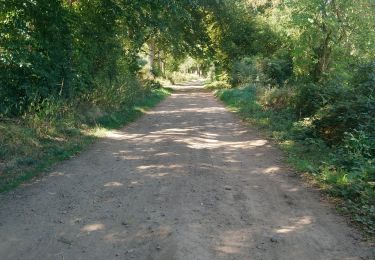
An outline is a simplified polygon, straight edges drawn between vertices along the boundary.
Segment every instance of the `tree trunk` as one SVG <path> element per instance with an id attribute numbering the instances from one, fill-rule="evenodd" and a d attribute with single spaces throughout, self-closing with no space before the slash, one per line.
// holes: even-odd
<path id="1" fill-rule="evenodd" d="M 152 38 L 148 44 L 149 48 L 149 61 L 150 67 L 152 74 L 154 74 L 155 58 L 155 40 L 153 39 Z"/>
<path id="2" fill-rule="evenodd" d="M 317 82 L 321 81 L 324 76 L 324 74 L 328 71 L 330 63 L 331 55 L 331 48 L 329 44 L 331 33 L 327 33 L 326 37 L 323 43 L 319 47 L 316 51 L 316 55 L 318 59 L 318 61 L 315 66 L 314 71 L 314 80 Z"/>

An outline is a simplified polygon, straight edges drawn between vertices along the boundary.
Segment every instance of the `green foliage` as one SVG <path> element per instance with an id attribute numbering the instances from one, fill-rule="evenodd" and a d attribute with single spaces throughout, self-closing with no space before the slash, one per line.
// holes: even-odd
<path id="1" fill-rule="evenodd" d="M 261 72 L 257 63 L 258 59 L 257 57 L 252 58 L 248 57 L 244 57 L 241 61 L 234 61 L 231 73 L 231 83 L 235 86 L 248 83 L 252 83 L 260 79 L 260 78 L 264 78 L 264 76 Z"/>
<path id="2" fill-rule="evenodd" d="M 239 85 L 247 83 L 260 83 L 266 85 L 281 87 L 292 77 L 292 62 L 286 58 L 280 58 L 276 57 L 266 58 L 259 56 L 255 56 L 253 57 L 245 57 L 242 59 L 233 63 L 231 74 L 231 83 L 234 85 Z"/>
<path id="3" fill-rule="evenodd" d="M 357 67 L 351 83 L 358 89 L 361 93 L 366 94 L 369 96 L 373 96 L 375 93 L 375 61 L 371 61 L 371 62 L 363 64 L 361 64 Z"/>
<path id="4" fill-rule="evenodd" d="M 80 150 L 81 124 L 94 125 L 118 126 L 135 116 L 123 118 L 121 114 L 136 115 L 134 105 L 163 91 L 155 76 L 167 78 L 173 83 L 209 75 L 218 82 L 209 83 L 208 88 L 217 90 L 217 95 L 235 108 L 246 118 L 271 131 L 273 136 L 290 152 L 292 161 L 300 168 L 311 172 L 335 194 L 344 198 L 349 211 L 357 210 L 356 219 L 373 231 L 374 215 L 374 193 L 375 73 L 375 33 L 374 29 L 375 7 L 372 0 L 321 0 L 251 1 L 219 0 L 215 1 L 181 0 L 138 0 L 82 0 L 78 1 L 56 0 L 0 0 L 0 125 L 0 166 L 4 160 L 11 170 L 17 168 L 16 183 L 30 175 L 21 172 L 26 168 L 36 169 L 43 156 L 54 158 L 66 158 L 74 151 Z M 31 156 L 30 150 L 44 147 L 39 157 Z M 17 141 L 10 136 L 13 130 L 21 141 Z M 7 175 L 11 184 L 12 175 Z"/>
<path id="5" fill-rule="evenodd" d="M 298 86 L 295 98 L 295 102 L 294 107 L 295 105 L 296 113 L 301 117 L 309 117 L 315 114 L 322 106 L 323 105 L 322 86 L 317 84 L 312 83 L 309 83 L 301 85 Z"/>
<path id="6" fill-rule="evenodd" d="M 163 64 L 162 58 L 171 54 L 180 57 L 189 53 L 203 56 L 203 50 L 208 36 L 202 24 L 203 17 L 205 13 L 197 1 L 177 1 L 165 0 L 160 2 L 152 1 L 85 0 L 79 1 L 51 0 L 21 1 L 10 0 L 0 2 L 0 114 L 4 116 L 19 116 L 28 111 L 30 106 L 35 108 L 47 100 L 62 100 L 66 103 L 71 101 L 104 105 L 117 103 L 117 96 L 134 92 L 133 83 L 141 68 L 139 57 L 143 47 L 153 38 L 157 48 L 158 64 Z M 152 69 L 160 75 L 164 75 L 164 66 L 153 66 Z M 127 83 L 130 78 L 133 82 Z"/>
<path id="7" fill-rule="evenodd" d="M 44 103 L 42 107 L 38 107 L 38 112 L 32 111 L 26 119 L 0 121 L 0 192 L 6 191 L 17 186 L 21 183 L 30 179 L 56 162 L 70 158 L 76 154 L 93 141 L 100 137 L 102 132 L 106 129 L 118 128 L 128 123 L 133 121 L 141 115 L 143 111 L 157 104 L 171 92 L 162 88 L 148 91 L 138 95 L 132 104 L 127 103 L 115 110 L 107 111 L 103 111 L 94 106 L 69 107 L 67 106 L 61 107 L 61 103 L 54 103 L 51 101 Z"/>
<path id="8" fill-rule="evenodd" d="M 328 77 L 332 72 L 341 73 L 340 70 L 342 63 L 346 63 L 346 69 L 348 69 L 349 61 L 354 61 L 358 59 L 366 60 L 374 54 L 374 47 L 367 44 L 373 44 L 375 37 L 373 29 L 375 16 L 374 7 L 374 3 L 370 0 L 351 1 L 347 0 L 341 1 L 311 0 L 298 1 L 293 0 L 285 2 L 289 15 L 289 22 L 285 24 L 285 29 L 289 30 L 292 40 L 291 45 L 294 58 L 295 68 L 296 75 L 307 77 L 316 82 Z"/>
<path id="9" fill-rule="evenodd" d="M 168 73 L 167 77 L 169 81 L 173 84 L 176 84 L 185 82 L 193 80 L 196 80 L 200 78 L 197 74 L 188 73 L 180 72 L 171 72 L 173 73 Z"/>
<path id="10" fill-rule="evenodd" d="M 242 117 L 253 124 L 267 131 L 280 145 L 288 154 L 289 160 L 300 172 L 309 172 L 314 178 L 326 191 L 335 196 L 342 198 L 341 210 L 351 214 L 356 222 L 360 223 L 369 234 L 375 234 L 375 213 L 374 209 L 375 197 L 375 149 L 375 139 L 372 132 L 356 131 L 344 134 L 344 138 L 341 144 L 333 147 L 327 146 L 326 142 L 314 134 L 315 128 L 311 119 L 299 119 L 295 114 L 294 110 L 287 105 L 280 107 L 269 106 L 264 100 L 273 100 L 272 96 L 291 96 L 285 89 L 266 90 L 258 86 L 251 85 L 237 88 L 219 90 L 215 94 Z"/>
<path id="11" fill-rule="evenodd" d="M 231 85 L 229 84 L 225 81 L 213 81 L 215 82 L 211 82 L 205 85 L 205 88 L 211 90 L 215 90 L 226 89 L 231 88 Z"/>
<path id="12" fill-rule="evenodd" d="M 363 131 L 373 137 L 375 130 L 375 120 L 373 115 L 375 114 L 375 94 L 374 86 L 375 68 L 374 63 L 368 63 L 370 64 L 360 66 L 356 72 L 349 88 L 334 88 L 340 92 L 326 93 L 325 105 L 318 112 L 314 123 L 321 136 L 331 143 L 338 143 L 343 140 L 345 133 L 351 133 L 357 130 Z"/>
<path id="13" fill-rule="evenodd" d="M 154 89 L 158 89 L 162 88 L 161 82 L 160 84 L 158 81 L 153 80 L 149 80 L 145 82 L 144 86 L 145 88 L 150 90 Z"/>
<path id="14" fill-rule="evenodd" d="M 279 86 L 283 86 L 292 76 L 293 68 L 292 61 L 288 58 L 273 58 L 269 59 L 265 59 L 263 67 L 264 69 L 264 74 L 271 80 L 271 84 Z"/>
<path id="15" fill-rule="evenodd" d="M 71 72 L 67 65 L 69 57 L 69 50 L 71 47 L 69 29 L 66 24 L 66 13 L 59 0 L 47 1 L 37 0 L 39 1 L 2 1 L 0 4 L 0 36 L 0 114 L 18 114 L 24 111 L 30 103 L 38 102 L 51 95 L 60 96 L 63 85 L 68 85 L 71 80 Z"/>
<path id="16" fill-rule="evenodd" d="M 266 5 L 253 2 L 255 20 L 271 30 L 272 34 L 276 33 L 283 42 L 275 49 L 271 48 L 269 53 L 258 51 L 256 55 L 243 55 L 232 61 L 229 81 L 238 88 L 217 91 L 217 95 L 249 121 L 267 130 L 289 154 L 289 159 L 298 170 L 310 173 L 319 184 L 333 195 L 342 198 L 341 209 L 351 214 L 354 220 L 362 224 L 368 233 L 375 233 L 375 187 L 374 183 L 375 169 L 374 152 L 375 142 L 374 99 L 375 74 L 373 58 L 375 53 L 373 49 L 375 37 L 373 29 L 375 13 L 373 3 L 363 0 L 357 2 L 349 1 L 333 1 L 315 0 L 313 1 L 288 1 Z"/>
<path id="17" fill-rule="evenodd" d="M 263 95 L 261 95 L 260 102 L 261 103 L 263 107 L 277 111 L 287 109 L 293 106 L 293 102 L 295 94 L 294 89 L 288 88 L 274 88 L 266 90 L 265 90 Z"/>
<path id="18" fill-rule="evenodd" d="M 353 133 L 345 133 L 344 138 L 341 145 L 338 147 L 339 155 L 336 159 L 338 163 L 337 164 L 349 170 L 354 170 L 359 173 L 359 177 L 366 179 L 370 181 L 375 181 L 375 138 L 367 133 L 356 129 Z"/>

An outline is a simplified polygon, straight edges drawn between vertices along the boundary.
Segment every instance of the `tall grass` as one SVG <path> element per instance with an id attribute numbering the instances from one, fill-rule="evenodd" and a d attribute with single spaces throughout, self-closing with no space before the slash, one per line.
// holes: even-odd
<path id="1" fill-rule="evenodd" d="M 66 104 L 50 102 L 43 107 L 39 107 L 38 111 L 34 110 L 22 118 L 16 119 L 0 119 L 0 192 L 5 192 L 38 175 L 52 165 L 57 162 L 70 158 L 84 149 L 88 145 L 104 135 L 108 129 L 119 128 L 136 119 L 146 110 L 154 106 L 171 93 L 168 89 L 161 88 L 144 91 L 136 96 L 133 102 L 122 103 L 115 109 L 104 109 L 103 106 L 87 105 L 72 106 Z"/>

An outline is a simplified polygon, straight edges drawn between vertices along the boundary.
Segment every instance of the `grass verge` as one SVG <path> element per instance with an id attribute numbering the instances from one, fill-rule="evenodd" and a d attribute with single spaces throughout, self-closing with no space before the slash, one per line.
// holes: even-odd
<path id="1" fill-rule="evenodd" d="M 157 104 L 170 94 L 171 90 L 163 88 L 152 90 L 147 94 L 137 99 L 132 106 L 125 107 L 120 110 L 101 114 L 96 118 L 94 123 L 81 123 L 85 121 L 76 118 L 74 124 L 69 123 L 63 119 L 59 120 L 59 124 L 47 124 L 43 129 L 30 127 L 30 124 L 24 119 L 4 119 L 0 120 L 0 192 L 5 192 L 10 190 L 38 175 L 49 167 L 56 163 L 70 158 L 82 151 L 87 146 L 106 134 L 109 129 L 119 128 L 135 120 L 139 117 L 147 110 L 151 108 Z M 76 114 L 84 114 L 84 111 L 80 111 Z"/>
<path id="2" fill-rule="evenodd" d="M 289 163 L 299 172 L 303 173 L 307 178 L 324 191 L 337 203 L 337 207 L 340 212 L 348 216 L 366 232 L 368 238 L 373 240 L 375 232 L 375 190 L 372 184 L 363 179 L 357 173 L 346 170 L 340 165 L 340 151 L 334 147 L 330 147 L 321 139 L 313 136 L 313 130 L 310 124 L 309 120 L 299 120 L 293 111 L 287 109 L 277 110 L 268 109 L 259 101 L 261 98 L 257 92 L 257 87 L 253 86 L 244 86 L 244 87 L 225 89 L 216 89 L 215 95 L 220 99 L 243 119 L 260 129 L 274 139 L 286 153 Z"/>

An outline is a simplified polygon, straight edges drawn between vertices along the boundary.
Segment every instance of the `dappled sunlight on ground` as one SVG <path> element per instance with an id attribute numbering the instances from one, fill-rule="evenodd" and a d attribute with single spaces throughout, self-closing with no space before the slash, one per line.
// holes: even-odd
<path id="1" fill-rule="evenodd" d="M 192 139 L 186 138 L 188 139 L 180 140 L 176 140 L 178 141 L 187 143 L 189 148 L 198 149 L 206 148 L 208 149 L 223 148 L 223 147 L 227 148 L 238 149 L 250 149 L 255 146 L 261 146 L 267 143 L 267 141 L 263 140 L 255 140 L 243 142 L 227 142 L 216 140 L 201 138 L 190 138 Z"/>
<path id="2" fill-rule="evenodd" d="M 221 253 L 225 255 L 226 254 L 230 255 L 231 254 L 238 254 L 250 245 L 248 239 L 249 234 L 251 234 L 251 230 L 249 229 L 242 229 L 238 230 L 230 230 L 225 232 L 220 236 L 220 240 L 219 245 L 216 246 L 216 250 Z"/>
<path id="3" fill-rule="evenodd" d="M 103 224 L 99 223 L 92 223 L 94 224 L 89 224 L 84 226 L 81 230 L 83 232 L 90 232 L 102 230 L 106 227 Z"/>
<path id="4" fill-rule="evenodd" d="M 169 173 L 158 173 L 154 174 L 145 174 L 145 176 L 153 178 L 158 178 L 165 177 L 169 175 Z"/>
<path id="5" fill-rule="evenodd" d="M 283 226 L 277 229 L 276 228 L 276 233 L 283 234 L 294 232 L 298 231 L 300 229 L 305 228 L 306 225 L 308 225 L 312 224 L 313 221 L 311 220 L 314 219 L 310 216 L 304 216 L 296 219 L 292 219 L 291 222 L 292 224 L 287 226 Z"/>
<path id="6" fill-rule="evenodd" d="M 177 92 L 153 111 L 122 130 L 112 131 L 89 151 L 55 169 L 39 181 L 29 185 L 26 194 L 16 193 L 10 202 L 5 202 L 0 213 L 0 239 L 7 242 L 0 243 L 0 251 L 7 252 L 9 259 L 43 259 L 47 255 L 55 259 L 108 259 L 200 259 L 204 260 L 257 259 L 355 259 L 361 247 L 347 238 L 348 228 L 325 207 L 320 204 L 317 195 L 307 191 L 294 179 L 288 176 L 289 170 L 281 163 L 282 159 L 279 152 L 271 143 L 260 136 L 231 114 L 198 85 L 192 88 L 188 86 L 176 86 Z M 13 201 L 18 203 L 20 211 L 11 210 Z M 16 253 L 12 248 L 19 248 Z"/>
<path id="7" fill-rule="evenodd" d="M 276 166 L 270 166 L 272 167 L 267 167 L 264 171 L 263 169 L 263 173 L 269 174 L 271 173 L 275 173 L 279 171 L 280 169 L 280 167 Z"/>
<path id="8" fill-rule="evenodd" d="M 225 111 L 225 109 L 221 107 L 214 107 L 210 108 L 201 108 L 198 110 L 195 108 L 180 109 L 172 110 L 157 111 L 149 112 L 150 115 L 156 115 L 160 114 L 164 115 L 171 114 L 189 113 L 194 114 L 198 112 L 200 113 L 211 114 L 216 114 L 220 112 L 224 113 Z M 193 107 L 193 104 L 192 105 Z"/>
<path id="9" fill-rule="evenodd" d="M 54 177 L 60 176 L 64 176 L 64 173 L 58 172 L 54 172 L 50 174 L 49 175 L 49 176 Z"/>
<path id="10" fill-rule="evenodd" d="M 105 184 L 104 187 L 119 187 L 123 186 L 123 184 L 119 182 L 109 182 Z"/>

